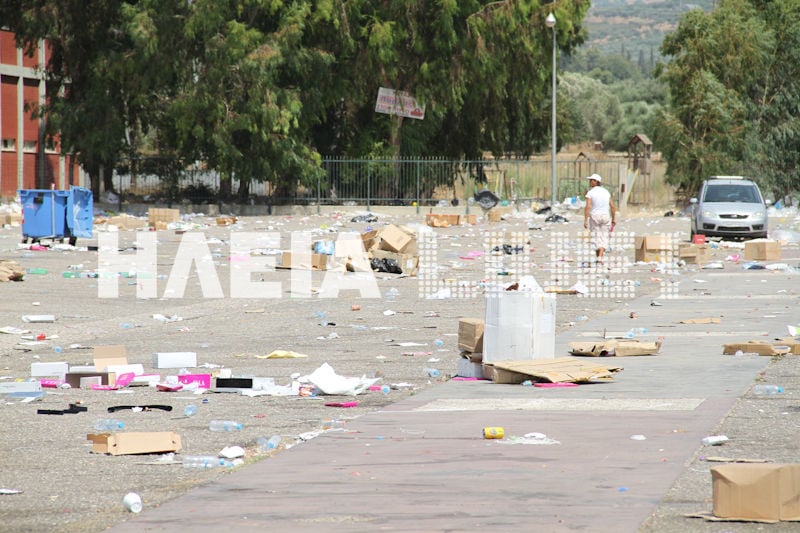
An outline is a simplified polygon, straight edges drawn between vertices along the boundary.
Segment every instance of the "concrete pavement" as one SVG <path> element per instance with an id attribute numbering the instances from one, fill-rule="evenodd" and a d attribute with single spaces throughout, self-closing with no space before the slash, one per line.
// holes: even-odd
<path id="1" fill-rule="evenodd" d="M 624 532 L 639 530 L 709 435 L 770 362 L 769 356 L 722 356 L 722 343 L 785 335 L 787 323 L 797 323 L 797 275 L 730 266 L 724 271 L 703 271 L 682 280 L 679 299 L 661 299 L 662 307 L 650 306 L 651 297 L 641 297 L 557 336 L 557 355 L 565 354 L 568 342 L 601 338 L 603 331 L 620 335 L 632 327 L 648 327 L 644 340 L 664 336 L 664 343 L 658 356 L 599 359 L 595 362 L 624 367 L 611 382 L 568 388 L 544 388 L 449 380 L 347 424 L 348 432 L 330 432 L 253 465 L 236 470 L 159 507 L 150 508 L 110 530 L 119 533 L 138 531 L 218 531 L 228 528 L 238 531 L 291 530 L 306 528 L 315 531 L 497 531 L 502 530 Z M 485 426 L 503 426 L 507 437 L 537 432 L 546 435 L 545 444 L 518 444 L 481 438 Z M 721 317 L 721 324 L 678 324 L 684 318 Z M 696 523 L 687 518 L 687 530 Z"/>

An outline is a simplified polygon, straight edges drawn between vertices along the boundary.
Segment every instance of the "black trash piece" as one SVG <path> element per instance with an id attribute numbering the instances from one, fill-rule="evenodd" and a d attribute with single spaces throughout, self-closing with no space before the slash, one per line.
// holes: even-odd
<path id="1" fill-rule="evenodd" d="M 506 255 L 513 255 L 521 253 L 524 249 L 524 247 L 520 245 L 514 246 L 512 246 L 508 244 L 504 244 L 503 246 L 503 250 Z"/>
<path id="2" fill-rule="evenodd" d="M 358 215 L 352 218 L 350 222 L 356 222 L 373 223 L 378 222 L 378 217 L 373 214 L 366 214 L 364 215 Z"/>
<path id="3" fill-rule="evenodd" d="M 539 209 L 535 212 L 538 215 L 542 215 L 551 212 L 552 208 L 550 206 L 546 206 Z"/>
<path id="4" fill-rule="evenodd" d="M 373 258 L 370 263 L 372 270 L 380 272 L 398 274 L 402 274 L 402 269 L 396 260 L 392 259 L 384 258 Z"/>
<path id="5" fill-rule="evenodd" d="M 76 405 L 71 403 L 68 409 L 59 410 L 51 409 L 38 409 L 36 414 L 58 415 L 71 414 L 75 414 L 88 411 L 88 407 Z"/>
<path id="6" fill-rule="evenodd" d="M 557 214 L 552 214 L 546 218 L 544 222 L 559 223 L 565 223 L 569 221 L 563 216 L 558 214 Z"/>
<path id="7" fill-rule="evenodd" d="M 122 410 L 140 408 L 145 411 L 150 411 L 155 409 L 162 410 L 167 412 L 172 411 L 173 407 L 169 405 L 152 404 L 150 405 L 121 405 L 108 407 L 108 412 L 111 413 Z"/>
<path id="8" fill-rule="evenodd" d="M 475 192 L 474 195 L 475 200 L 483 209 L 488 210 L 496 206 L 500 202 L 500 198 L 488 189 L 482 189 Z"/>
<path id="9" fill-rule="evenodd" d="M 664 217 L 670 217 L 674 216 L 674 211 L 670 210 L 671 211 L 667 211 L 664 215 Z"/>

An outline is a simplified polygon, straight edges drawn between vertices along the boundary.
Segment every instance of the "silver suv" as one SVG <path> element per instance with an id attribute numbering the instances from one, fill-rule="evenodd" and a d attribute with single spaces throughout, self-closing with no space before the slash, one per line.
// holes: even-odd
<path id="1" fill-rule="evenodd" d="M 691 230 L 692 240 L 696 234 L 714 237 L 763 238 L 767 236 L 767 205 L 756 183 L 739 176 L 714 176 L 703 182 L 698 198 L 691 198 Z"/>

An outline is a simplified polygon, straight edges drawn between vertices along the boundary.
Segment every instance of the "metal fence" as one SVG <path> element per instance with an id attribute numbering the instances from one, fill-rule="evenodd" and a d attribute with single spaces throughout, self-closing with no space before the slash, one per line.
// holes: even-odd
<path id="1" fill-rule="evenodd" d="M 535 200 L 549 200 L 552 195 L 552 173 L 550 160 L 501 159 L 495 160 L 453 160 L 438 158 L 358 159 L 328 157 L 323 159 L 324 175 L 281 193 L 268 181 L 250 180 L 245 195 L 238 195 L 240 180 L 233 177 L 222 199 L 221 178 L 218 172 L 206 170 L 200 164 L 184 165 L 172 160 L 157 159 L 141 160 L 120 168 L 113 176 L 114 189 L 127 201 L 187 201 L 198 204 L 232 200 L 258 204 L 351 205 L 407 205 L 428 206 L 440 204 L 463 205 L 480 189 L 489 189 L 502 199 L 510 201 Z M 560 200 L 584 194 L 587 188 L 586 176 L 597 172 L 617 200 L 628 173 L 626 159 L 601 160 L 556 160 L 556 198 Z M 646 194 L 647 187 L 640 187 Z"/>

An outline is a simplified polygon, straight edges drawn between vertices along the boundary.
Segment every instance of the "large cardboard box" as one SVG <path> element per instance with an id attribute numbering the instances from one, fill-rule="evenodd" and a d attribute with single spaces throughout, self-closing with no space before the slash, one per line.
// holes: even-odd
<path id="1" fill-rule="evenodd" d="M 159 230 L 167 229 L 167 224 L 178 222 L 180 221 L 180 212 L 178 209 L 158 208 L 150 208 L 148 212 L 148 222 L 149 226 Z"/>
<path id="2" fill-rule="evenodd" d="M 376 247 L 378 243 L 378 230 L 371 230 L 369 231 L 363 232 L 361 236 L 364 248 L 365 251 L 369 251 Z"/>
<path id="3" fill-rule="evenodd" d="M 745 251 L 744 249 L 745 260 L 750 261 L 776 261 L 781 259 L 781 247 L 779 242 L 762 239 L 758 239 L 745 242 Z"/>
<path id="4" fill-rule="evenodd" d="M 782 355 L 792 352 L 792 347 L 784 343 L 773 344 L 769 342 L 761 340 L 753 340 L 745 342 L 729 343 L 723 345 L 723 355 L 734 355 L 739 351 L 746 353 L 754 353 L 766 356 Z"/>
<path id="5" fill-rule="evenodd" d="M 108 345 L 106 346 L 97 346 L 93 347 L 93 359 L 95 369 L 99 372 L 108 371 L 107 367 L 112 366 L 127 365 L 127 358 L 126 347 L 123 345 Z"/>
<path id="6" fill-rule="evenodd" d="M 63 380 L 73 388 L 81 388 L 81 379 L 85 380 L 84 383 L 89 382 L 85 378 L 99 377 L 100 381 L 99 385 L 115 385 L 117 374 L 113 372 L 85 371 L 72 372 L 67 372 Z"/>
<path id="7" fill-rule="evenodd" d="M 737 463 L 718 466 L 711 469 L 713 500 L 713 513 L 716 517 L 728 519 L 772 522 L 800 520 L 800 464 Z"/>
<path id="8" fill-rule="evenodd" d="M 399 253 L 407 253 L 410 245 L 415 242 L 415 238 L 413 234 L 396 225 L 389 225 L 380 232 L 380 239 L 381 237 L 380 248 L 383 250 Z"/>
<path id="9" fill-rule="evenodd" d="M 669 235 L 650 235 L 648 236 L 639 236 L 635 237 L 635 261 L 650 262 L 672 262 L 674 255 L 672 237 Z"/>
<path id="10" fill-rule="evenodd" d="M 497 206 L 489 210 L 487 216 L 489 222 L 500 222 L 503 216 L 511 213 L 511 207 L 501 207 Z"/>
<path id="11" fill-rule="evenodd" d="M 312 253 L 308 256 L 310 259 L 310 263 L 293 257 L 291 252 L 286 251 L 282 253 L 280 266 L 279 264 L 276 268 L 306 270 L 326 270 L 328 256 L 323 254 L 318 254 Z"/>
<path id="12" fill-rule="evenodd" d="M 683 260 L 688 264 L 695 264 L 702 265 L 708 263 L 711 257 L 711 250 L 710 246 L 705 244 L 681 243 L 679 246 L 679 258 Z"/>
<path id="13" fill-rule="evenodd" d="M 463 318 L 459 320 L 458 338 L 458 346 L 460 350 L 473 353 L 480 353 L 483 351 L 484 323 L 484 319 L 468 318 Z"/>
<path id="14" fill-rule="evenodd" d="M 117 455 L 162 453 L 179 451 L 182 447 L 180 434 L 172 432 L 117 432 L 115 433 L 108 433 L 88 434 L 86 439 L 92 441 L 92 452 L 104 454 Z"/>

